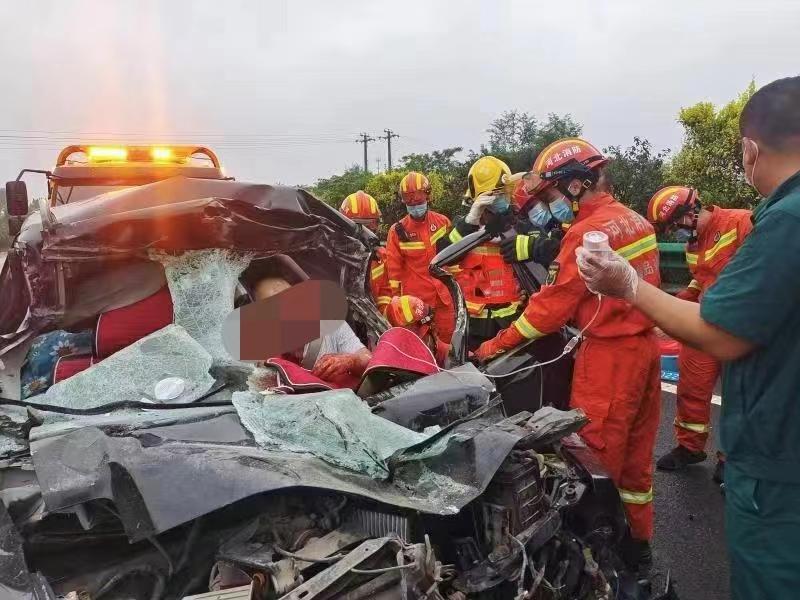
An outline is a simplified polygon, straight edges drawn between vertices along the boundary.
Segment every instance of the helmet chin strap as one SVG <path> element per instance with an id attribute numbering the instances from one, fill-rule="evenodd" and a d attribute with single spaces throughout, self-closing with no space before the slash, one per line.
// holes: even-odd
<path id="1" fill-rule="evenodd" d="M 581 189 L 576 195 L 569 191 L 569 186 L 561 181 L 556 184 L 556 188 L 569 200 L 571 201 L 573 213 L 577 214 L 579 210 L 579 202 L 589 188 L 593 185 L 593 181 L 589 179 L 584 179 L 581 184 Z"/>

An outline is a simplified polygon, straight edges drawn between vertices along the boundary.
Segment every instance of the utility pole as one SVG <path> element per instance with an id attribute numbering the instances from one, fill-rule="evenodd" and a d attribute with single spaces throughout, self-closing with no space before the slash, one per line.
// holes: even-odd
<path id="1" fill-rule="evenodd" d="M 386 134 L 385 136 L 380 136 L 379 140 L 380 139 L 387 139 L 388 169 L 390 172 L 392 169 L 392 163 L 391 142 L 392 138 L 396 138 L 400 136 L 389 129 L 383 129 Z"/>
<path id="2" fill-rule="evenodd" d="M 355 142 L 363 144 L 364 162 L 364 172 L 368 172 L 368 143 L 371 141 L 375 141 L 375 139 L 365 133 L 361 133 L 358 140 Z"/>

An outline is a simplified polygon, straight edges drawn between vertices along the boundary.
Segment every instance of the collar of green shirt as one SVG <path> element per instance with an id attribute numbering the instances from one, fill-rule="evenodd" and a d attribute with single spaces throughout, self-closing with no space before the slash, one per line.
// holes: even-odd
<path id="1" fill-rule="evenodd" d="M 752 216 L 753 224 L 757 222 L 768 208 L 772 206 L 793 191 L 800 187 L 800 170 L 779 185 L 771 195 L 763 200 L 755 209 Z"/>

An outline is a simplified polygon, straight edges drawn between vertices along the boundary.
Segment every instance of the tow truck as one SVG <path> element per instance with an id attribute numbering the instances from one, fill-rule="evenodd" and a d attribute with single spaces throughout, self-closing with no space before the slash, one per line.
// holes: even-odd
<path id="1" fill-rule="evenodd" d="M 49 222 L 49 208 L 91 198 L 105 193 L 147 184 L 177 176 L 204 179 L 224 180 L 228 179 L 215 153 L 207 147 L 190 145 L 140 145 L 122 146 L 77 144 L 66 147 L 59 153 L 54 170 L 23 169 L 14 181 L 7 182 L 5 187 L 9 219 L 9 231 L 12 236 L 18 235 L 30 210 L 38 210 L 45 225 Z M 47 197 L 36 207 L 30 206 L 26 183 L 22 178 L 29 172 L 46 176 L 48 191 Z"/>

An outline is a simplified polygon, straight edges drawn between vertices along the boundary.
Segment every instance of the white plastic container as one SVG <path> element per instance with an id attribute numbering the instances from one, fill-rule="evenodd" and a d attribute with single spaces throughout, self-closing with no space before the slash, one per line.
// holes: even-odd
<path id="1" fill-rule="evenodd" d="M 589 231 L 584 234 L 582 244 L 583 248 L 594 253 L 610 253 L 612 250 L 609 244 L 609 238 L 604 232 L 598 231 Z"/>

